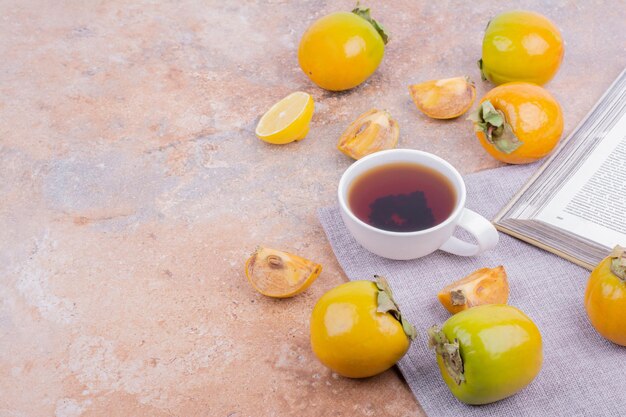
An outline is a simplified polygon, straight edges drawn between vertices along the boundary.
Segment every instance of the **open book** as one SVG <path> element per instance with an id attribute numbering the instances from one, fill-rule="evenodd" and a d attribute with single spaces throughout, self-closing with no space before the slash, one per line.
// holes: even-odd
<path id="1" fill-rule="evenodd" d="M 624 70 L 591 111 L 500 213 L 494 219 L 494 225 L 501 231 L 554 253 L 590 270 L 617 245 L 626 246 L 626 70 Z"/>

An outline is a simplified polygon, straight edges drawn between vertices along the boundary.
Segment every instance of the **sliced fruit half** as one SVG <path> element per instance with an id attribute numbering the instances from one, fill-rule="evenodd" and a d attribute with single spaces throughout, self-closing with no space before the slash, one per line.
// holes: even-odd
<path id="1" fill-rule="evenodd" d="M 382 110 L 372 109 L 367 112 L 362 114 L 353 122 L 348 127 L 341 136 L 336 148 L 346 155 L 357 160 L 367 155 L 378 151 L 396 148 L 399 136 L 399 128 L 397 123 L 386 110 Z"/>
<path id="2" fill-rule="evenodd" d="M 259 247 L 248 259 L 245 265 L 245 273 L 251 285 L 259 292 L 264 295 L 276 298 L 286 298 L 291 297 L 307 289 L 319 275 L 322 269 L 321 265 L 309 260 L 293 254 L 265 247 Z"/>
<path id="3" fill-rule="evenodd" d="M 441 303 L 450 313 L 455 314 L 463 310 L 480 305 L 487 304 L 507 304 L 509 293 L 509 286 L 506 272 L 503 266 L 499 266 L 495 268 L 482 268 L 474 272 L 466 277 L 451 284 L 442 289 L 438 294 L 438 298 Z"/>
<path id="4" fill-rule="evenodd" d="M 314 111 L 314 102 L 312 97 L 308 94 L 304 92 L 294 92 L 273 105 L 260 119 L 256 128 L 255 133 L 258 138 L 272 144 L 284 144 L 303 139 L 309 131 L 310 122 Z"/>
<path id="5" fill-rule="evenodd" d="M 417 108 L 429 117 L 439 119 L 452 119 L 460 116 L 470 109 L 475 99 L 476 91 L 472 82 L 466 77 L 456 77 L 447 79 L 433 80 L 409 86 L 409 92 Z"/>

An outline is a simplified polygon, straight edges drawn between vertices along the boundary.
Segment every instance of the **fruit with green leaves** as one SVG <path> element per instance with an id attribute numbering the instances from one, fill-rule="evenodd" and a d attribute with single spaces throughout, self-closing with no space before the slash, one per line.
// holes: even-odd
<path id="1" fill-rule="evenodd" d="M 383 58 L 388 36 L 382 25 L 371 17 L 369 8 L 358 6 L 351 12 L 335 12 L 316 20 L 306 31 L 301 38 L 298 51 L 298 58 L 301 69 L 315 84 L 324 89 L 334 91 L 341 91 L 353 88 L 364 82 L 373 74 L 380 64 Z"/>
<path id="2" fill-rule="evenodd" d="M 377 277 L 377 282 L 367 281 L 353 281 L 338 286 L 330 290 L 319 299 L 313 310 L 310 323 L 311 345 L 314 353 L 322 363 L 340 375 L 353 378 L 361 378 L 376 375 L 388 369 L 404 356 L 408 349 L 411 341 L 415 336 L 415 329 L 401 314 L 398 306 L 393 299 L 391 289 L 383 277 Z"/>
<path id="3" fill-rule="evenodd" d="M 490 304 L 475 307 L 462 311 L 450 317 L 441 327 L 435 326 L 429 330 L 430 344 L 436 353 L 436 359 L 443 379 L 454 396 L 463 403 L 477 405 L 491 403 L 513 395 L 531 383 L 540 371 L 542 364 L 542 337 L 537 327 L 532 320 L 517 308 L 503 304 Z"/>

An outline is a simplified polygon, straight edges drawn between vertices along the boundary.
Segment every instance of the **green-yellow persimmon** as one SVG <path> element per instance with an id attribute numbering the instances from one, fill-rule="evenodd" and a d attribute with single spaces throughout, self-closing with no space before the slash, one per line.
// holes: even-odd
<path id="1" fill-rule="evenodd" d="M 527 386 L 538 374 L 542 365 L 542 337 L 537 327 L 529 317 L 515 307 L 502 304 L 494 304 L 474 307 L 456 314 L 447 320 L 440 329 L 436 326 L 430 329 L 431 344 L 437 353 L 437 361 L 443 378 L 453 395 L 462 402 L 475 405 L 491 403 L 509 397 Z"/>

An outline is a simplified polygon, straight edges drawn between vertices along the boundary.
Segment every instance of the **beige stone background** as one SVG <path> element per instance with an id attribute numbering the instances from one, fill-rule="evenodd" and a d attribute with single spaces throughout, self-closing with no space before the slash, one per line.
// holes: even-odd
<path id="1" fill-rule="evenodd" d="M 309 314 L 318 296 L 345 280 L 316 217 L 316 208 L 334 204 L 336 183 L 351 161 L 333 148 L 339 134 L 356 116 L 372 107 L 388 108 L 401 127 L 400 146 L 424 150 L 445 157 L 465 174 L 497 166 L 474 139 L 471 126 L 463 119 L 445 122 L 427 119 L 415 109 L 407 93 L 408 83 L 466 74 L 476 81 L 480 97 L 491 85 L 481 82 L 476 66 L 484 27 L 495 13 L 520 6 L 542 12 L 557 22 L 567 43 L 561 71 L 547 87 L 562 102 L 568 133 L 581 119 L 625 65 L 624 1 L 369 1 L 374 14 L 392 33 L 383 63 L 369 81 L 352 91 L 338 94 L 319 90 L 299 70 L 296 53 L 299 37 L 313 20 L 331 11 L 352 9 L 353 1 L 92 1 L 0 0 L 0 417 L 47 416 L 404 416 L 424 414 L 395 369 L 363 381 L 345 379 L 331 373 L 314 358 L 308 343 Z M 307 293 L 280 302 L 258 295 L 247 283 L 242 270 L 246 257 L 260 243 L 295 252 L 324 264 L 324 271 Z M 270 105 L 294 90 L 308 91 L 317 102 L 311 132 L 303 142 L 273 147 L 256 139 L 253 132 L 258 119 Z"/>

